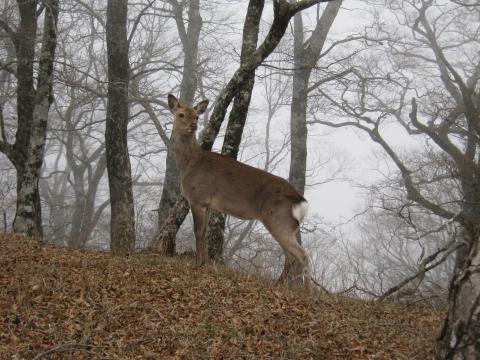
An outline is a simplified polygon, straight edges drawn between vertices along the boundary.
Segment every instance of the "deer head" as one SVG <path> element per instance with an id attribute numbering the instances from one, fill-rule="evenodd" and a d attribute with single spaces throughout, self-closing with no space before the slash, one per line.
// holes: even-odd
<path id="1" fill-rule="evenodd" d="M 199 116 L 204 113 L 209 103 L 209 100 L 204 100 L 199 103 L 192 108 L 181 105 L 177 98 L 174 95 L 170 94 L 168 96 L 168 103 L 170 110 L 175 116 L 174 123 L 174 130 L 176 134 L 180 135 L 189 136 L 194 135 L 197 129 L 197 125 Z"/>

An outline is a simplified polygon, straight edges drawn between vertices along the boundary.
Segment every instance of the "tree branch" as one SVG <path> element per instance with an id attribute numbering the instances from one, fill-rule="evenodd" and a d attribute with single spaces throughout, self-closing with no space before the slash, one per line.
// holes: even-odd
<path id="1" fill-rule="evenodd" d="M 16 48 L 18 45 L 18 35 L 16 31 L 11 27 L 10 27 L 8 23 L 1 19 L 0 20 L 0 28 L 4 30 L 7 34 Z"/>
<path id="2" fill-rule="evenodd" d="M 441 207 L 425 198 L 416 187 L 411 176 L 411 170 L 408 169 L 397 154 L 383 138 L 379 132 L 379 122 L 370 121 L 374 126 L 374 128 L 370 128 L 357 122 L 351 122 L 334 123 L 316 119 L 316 120 L 308 123 L 316 123 L 338 128 L 349 126 L 354 126 L 366 132 L 374 142 L 378 143 L 392 160 L 400 171 L 407 193 L 407 198 L 421 205 L 443 218 L 448 219 L 454 218 L 457 220 L 463 219 L 463 214 L 456 214 Z M 330 100 L 348 114 L 358 117 L 358 115 L 351 113 L 339 104 L 337 104 L 334 100 L 329 98 Z"/>
<path id="3" fill-rule="evenodd" d="M 94 9 L 88 4 L 81 0 L 74 0 L 75 2 L 79 4 L 83 7 L 88 11 L 89 15 L 96 19 L 105 29 L 106 27 L 105 19 L 101 16 L 99 11 Z"/>
<path id="4" fill-rule="evenodd" d="M 139 24 L 142 17 L 149 8 L 152 7 L 153 4 L 155 0 L 149 0 L 147 5 L 142 9 L 136 18 L 132 27 L 132 29 L 129 36 L 127 42 L 129 47 L 132 40 L 136 30 Z"/>
<path id="5" fill-rule="evenodd" d="M 382 301 L 393 294 L 397 292 L 410 282 L 420 277 L 423 277 L 429 271 L 443 263 L 448 257 L 460 247 L 466 245 L 462 242 L 452 242 L 454 241 L 448 243 L 445 247 L 441 248 L 434 253 L 425 258 L 421 263 L 419 267 L 419 271 L 415 274 L 405 279 L 398 284 L 392 287 L 381 295 L 376 301 Z M 428 266 L 426 265 L 436 259 L 441 253 L 444 253 L 442 257 L 439 260 Z"/>
<path id="6" fill-rule="evenodd" d="M 308 93 L 314 90 L 320 86 L 328 82 L 339 79 L 345 76 L 354 71 L 352 67 L 348 69 L 338 73 L 325 77 L 311 85 L 308 89 Z"/>
<path id="7" fill-rule="evenodd" d="M 443 136 L 433 130 L 427 126 L 423 124 L 418 120 L 417 113 L 418 106 L 415 98 L 412 98 L 411 105 L 412 103 L 412 109 L 409 115 L 413 125 L 420 130 L 429 136 L 437 145 L 454 159 L 458 167 L 463 171 L 467 173 L 470 173 L 478 168 L 477 164 L 469 158 L 462 153 L 454 144 L 449 141 L 446 135 Z"/>
<path id="8" fill-rule="evenodd" d="M 288 26 L 290 20 L 296 13 L 313 5 L 319 3 L 327 1 L 325 0 L 306 0 L 297 2 L 292 4 L 284 0 L 276 0 L 273 2 L 274 10 L 274 19 L 267 35 L 263 42 L 245 63 L 241 64 L 228 83 L 221 92 L 218 97 L 209 122 L 201 134 L 199 144 L 209 151 L 212 147 L 225 116 L 227 109 L 237 92 L 237 90 L 244 81 L 249 78 L 251 73 L 270 55 L 277 46 L 284 34 Z"/>
<path id="9" fill-rule="evenodd" d="M 316 4 L 326 2 L 339 1 L 337 0 L 302 0 L 294 3 L 290 3 L 290 8 L 291 16 L 298 12 L 308 8 Z M 281 2 L 286 0 L 275 0 L 274 3 L 277 2 Z"/>
<path id="10" fill-rule="evenodd" d="M 184 49 L 186 48 L 187 40 L 187 32 L 185 26 L 183 22 L 183 6 L 176 1 L 174 0 L 168 0 L 168 2 L 172 7 L 173 9 L 174 19 L 176 23 L 178 33 Z"/>
<path id="11" fill-rule="evenodd" d="M 165 132 L 158 117 L 153 109 L 151 105 L 148 101 L 140 101 L 140 103 L 144 108 L 152 121 L 157 131 L 165 145 L 168 149 L 170 146 L 170 140 L 166 133 Z"/>
<path id="12" fill-rule="evenodd" d="M 15 166 L 16 163 L 15 158 L 13 152 L 13 148 L 11 144 L 9 144 L 9 143 L 6 136 L 4 120 L 3 111 L 3 104 L 0 104 L 0 131 L 1 135 L 0 146 L 0 152 L 4 153 L 8 158 Z"/>

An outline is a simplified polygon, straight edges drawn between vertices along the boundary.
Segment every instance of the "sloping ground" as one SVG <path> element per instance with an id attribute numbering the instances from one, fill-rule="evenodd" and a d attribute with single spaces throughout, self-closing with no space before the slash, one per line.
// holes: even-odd
<path id="1" fill-rule="evenodd" d="M 165 259 L 156 255 L 137 255 L 126 258 L 113 257 L 105 253 L 89 251 L 75 251 L 13 236 L 0 237 L 0 359 L 313 359 L 426 359 L 432 356 L 435 337 L 440 329 L 442 314 L 414 305 L 377 304 L 332 297 L 302 294 L 272 284 L 264 280 L 239 274 L 219 266 L 209 266 L 200 271 L 194 268 L 192 258 Z"/>

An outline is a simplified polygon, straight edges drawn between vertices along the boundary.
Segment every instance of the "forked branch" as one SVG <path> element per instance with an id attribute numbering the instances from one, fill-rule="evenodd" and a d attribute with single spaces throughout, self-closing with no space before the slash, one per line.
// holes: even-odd
<path id="1" fill-rule="evenodd" d="M 452 241 L 445 246 L 439 249 L 434 253 L 430 255 L 423 260 L 419 266 L 419 270 L 413 275 L 405 279 L 382 294 L 376 301 L 382 301 L 399 291 L 415 279 L 419 279 L 423 280 L 427 272 L 433 269 L 441 264 L 446 261 L 447 258 L 458 249 L 463 246 L 464 246 L 464 242 L 456 242 Z M 415 290 L 420 286 L 421 281 L 418 282 L 414 289 Z M 436 261 L 432 263 L 438 256 L 443 253 L 443 255 Z"/>
<path id="2" fill-rule="evenodd" d="M 218 97 L 209 122 L 201 135 L 200 144 L 204 149 L 210 150 L 220 129 L 228 107 L 242 84 L 249 78 L 251 73 L 270 55 L 277 46 L 284 34 L 292 17 L 298 12 L 316 4 L 331 1 L 329 0 L 303 0 L 292 4 L 285 0 L 276 0 L 273 2 L 274 10 L 274 18 L 268 34 L 263 42 L 252 55 L 249 60 L 241 64 L 228 83 L 221 92 Z"/>

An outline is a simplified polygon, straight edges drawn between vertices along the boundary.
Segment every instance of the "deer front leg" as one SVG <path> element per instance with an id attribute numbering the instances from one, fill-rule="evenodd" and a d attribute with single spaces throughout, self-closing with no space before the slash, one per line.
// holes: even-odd
<path id="1" fill-rule="evenodd" d="M 191 206 L 192 213 L 193 217 L 194 227 L 194 231 L 196 242 L 196 262 L 197 266 L 201 266 L 205 264 L 207 260 L 207 245 L 205 236 L 208 217 L 207 216 L 207 208 L 200 206 Z"/>

